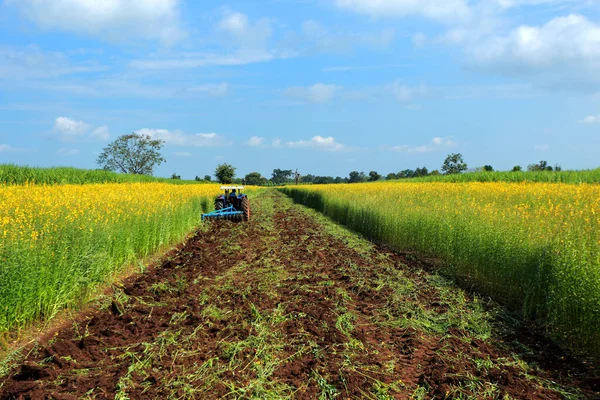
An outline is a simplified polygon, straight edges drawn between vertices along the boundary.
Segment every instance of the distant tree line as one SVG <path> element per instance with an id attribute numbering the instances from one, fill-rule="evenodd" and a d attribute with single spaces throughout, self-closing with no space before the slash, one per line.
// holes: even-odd
<path id="1" fill-rule="evenodd" d="M 131 174 L 152 175 L 154 168 L 166 161 L 162 156 L 160 151 L 165 142 L 161 140 L 155 140 L 151 136 L 133 133 L 121 136 L 104 148 L 97 160 L 97 164 L 104 170 Z M 218 164 L 214 174 L 218 182 L 226 184 L 267 185 L 281 185 L 293 183 L 326 184 L 372 182 L 384 179 L 377 171 L 370 171 L 368 175 L 363 172 L 351 171 L 348 177 L 316 176 L 309 174 L 302 176 L 298 171 L 279 169 L 274 169 L 270 179 L 264 177 L 258 172 L 252 172 L 241 178 L 236 178 L 235 174 L 236 168 L 228 164 Z M 421 167 L 414 170 L 406 169 L 396 173 L 390 173 L 385 176 L 387 180 L 415 178 L 443 174 L 447 175 L 463 173 L 469 169 L 461 153 L 455 153 L 447 156 L 440 170 L 428 171 L 427 167 Z M 550 166 L 547 161 L 543 160 L 538 163 L 528 165 L 527 171 L 562 171 L 561 165 Z M 493 172 L 494 168 L 489 164 L 471 171 L 480 171 Z M 212 181 L 210 174 L 203 177 L 195 176 L 195 181 Z M 512 172 L 518 172 L 522 170 L 521 166 L 513 166 Z M 181 176 L 175 173 L 170 178 L 174 180 L 180 180 Z"/>

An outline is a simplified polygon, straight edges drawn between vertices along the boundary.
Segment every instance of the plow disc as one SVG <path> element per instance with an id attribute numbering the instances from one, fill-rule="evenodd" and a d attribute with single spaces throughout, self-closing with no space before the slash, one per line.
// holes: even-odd
<path id="1" fill-rule="evenodd" d="M 231 221 L 238 222 L 242 221 L 244 213 L 236 210 L 233 206 L 229 206 L 229 207 L 216 210 L 210 213 L 201 215 L 202 221 L 207 220 L 227 220 Z"/>

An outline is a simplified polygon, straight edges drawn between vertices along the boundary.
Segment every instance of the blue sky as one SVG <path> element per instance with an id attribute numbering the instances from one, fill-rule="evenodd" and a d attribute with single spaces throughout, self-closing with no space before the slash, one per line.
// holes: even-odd
<path id="1" fill-rule="evenodd" d="M 213 173 L 217 163 L 228 162 L 237 167 L 239 176 L 255 170 L 268 177 L 274 168 L 297 169 L 304 174 L 347 176 L 351 170 L 386 173 L 422 166 L 438 169 L 448 153 L 461 152 L 471 168 L 490 164 L 500 171 L 542 160 L 575 169 L 600 167 L 600 0 L 263 0 L 259 1 L 155 0 L 0 0 L 0 162 L 45 166 L 67 165 L 92 169 L 103 146 L 123 133 L 140 132 L 165 140 L 164 154 L 168 161 L 155 171 L 158 176 L 182 175 L 186 179 Z"/>

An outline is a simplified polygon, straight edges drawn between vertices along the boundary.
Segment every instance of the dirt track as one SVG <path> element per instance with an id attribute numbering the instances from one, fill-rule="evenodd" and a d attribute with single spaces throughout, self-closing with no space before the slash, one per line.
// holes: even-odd
<path id="1" fill-rule="evenodd" d="M 418 262 L 376 247 L 297 205 L 276 192 L 269 192 L 254 201 L 253 220 L 250 224 L 216 223 L 171 254 L 160 267 L 129 279 L 111 296 L 101 299 L 97 308 L 41 339 L 39 344 L 23 351 L 24 358 L 0 380 L 0 399 L 56 399 L 271 398 L 326 399 L 333 398 L 485 398 L 560 399 L 566 396 L 600 398 L 600 385 L 588 369 L 574 361 L 565 361 L 562 353 L 526 330 L 508 329 L 494 309 L 455 288 L 445 280 L 420 268 Z M 525 340 L 514 342 L 522 334 Z"/>

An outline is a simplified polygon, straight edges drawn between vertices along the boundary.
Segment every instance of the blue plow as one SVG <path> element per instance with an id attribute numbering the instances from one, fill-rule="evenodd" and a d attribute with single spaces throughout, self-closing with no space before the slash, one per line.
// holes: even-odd
<path id="1" fill-rule="evenodd" d="M 201 215 L 202 222 L 206 219 L 222 219 L 234 221 L 242 221 L 243 217 L 243 211 L 237 211 L 233 205 L 232 205 L 225 208 L 219 209 L 206 214 Z"/>

